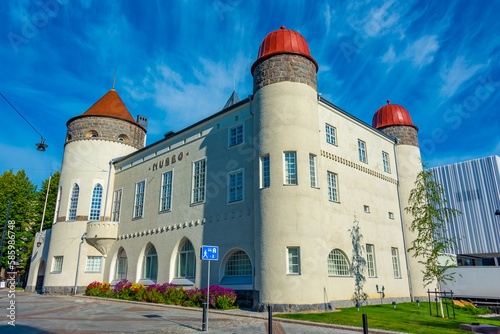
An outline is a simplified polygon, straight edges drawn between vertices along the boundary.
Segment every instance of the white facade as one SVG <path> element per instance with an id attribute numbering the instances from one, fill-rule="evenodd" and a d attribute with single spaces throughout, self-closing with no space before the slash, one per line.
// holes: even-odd
<path id="1" fill-rule="evenodd" d="M 78 283 L 80 290 L 93 281 L 117 282 L 122 279 L 147 284 L 170 282 L 188 287 L 205 287 L 207 265 L 199 260 L 201 245 L 219 246 L 220 260 L 212 264 L 210 283 L 232 288 L 253 298 L 254 307 L 261 310 L 265 304 L 273 304 L 276 309 L 323 309 L 329 305 L 347 305 L 355 288 L 350 266 L 353 248 L 350 231 L 355 220 L 359 221 L 363 249 L 369 249 L 368 266 L 363 268 L 366 279 L 364 290 L 373 302 L 379 301 L 378 287 L 385 287 L 386 299 L 407 300 L 413 295 L 424 295 L 417 262 L 406 255 L 409 217 L 401 214 L 416 176 L 421 169 L 419 147 L 397 144 L 396 139 L 355 118 L 320 97 L 312 85 L 284 80 L 257 89 L 255 94 L 206 119 L 137 151 L 125 144 L 84 141 L 67 144 L 61 175 L 59 216 L 66 219 L 54 224 L 50 241 L 44 283 L 44 291 L 72 291 L 75 281 L 79 245 L 82 235 L 86 232 L 86 239 L 81 248 Z M 94 187 L 98 183 L 103 186 L 102 206 L 106 209 L 99 221 L 67 221 L 73 185 L 79 183 L 81 193 L 77 209 L 81 216 L 88 216 Z M 73 171 L 67 160 L 68 152 L 74 147 L 93 154 L 97 166 L 111 166 L 85 174 Z M 34 273 L 30 273 L 29 287 L 35 287 Z M 62 259 L 62 267 L 54 268 Z"/>

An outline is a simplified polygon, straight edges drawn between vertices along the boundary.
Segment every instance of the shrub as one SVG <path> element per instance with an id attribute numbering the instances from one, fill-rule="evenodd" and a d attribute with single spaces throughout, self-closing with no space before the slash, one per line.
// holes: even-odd
<path id="1" fill-rule="evenodd" d="M 109 283 L 92 282 L 86 289 L 85 292 L 88 296 L 93 296 L 106 297 L 157 303 L 175 304 L 176 305 L 200 307 L 206 299 L 206 288 L 202 291 L 194 286 L 192 289 L 185 289 L 169 283 L 165 283 L 161 285 L 156 284 L 146 287 L 142 284 L 132 283 L 125 280 L 118 282 L 112 289 Z M 222 309 L 232 308 L 236 300 L 236 293 L 231 289 L 215 286 L 210 286 L 210 304 L 213 308 Z"/>

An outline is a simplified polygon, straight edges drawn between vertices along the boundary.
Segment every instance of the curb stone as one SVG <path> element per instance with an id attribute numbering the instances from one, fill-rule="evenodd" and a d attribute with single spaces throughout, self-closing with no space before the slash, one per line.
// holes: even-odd
<path id="1" fill-rule="evenodd" d="M 113 302 L 134 304 L 151 307 L 170 308 L 178 310 L 183 310 L 202 313 L 203 309 L 202 308 L 186 307 L 176 305 L 172 305 L 146 302 L 132 301 L 120 299 L 96 297 L 81 295 L 71 296 L 77 298 L 90 299 Z M 331 324 L 317 322 L 279 318 L 273 318 L 273 321 L 301 325 L 316 327 L 351 330 L 352 331 L 363 332 L 363 328 L 345 325 Z M 233 313 L 230 311 L 210 310 L 210 314 L 215 314 L 229 316 L 267 320 L 268 319 L 267 315 L 265 316 L 237 313 Z M 385 330 L 381 329 L 374 329 L 370 328 L 368 332 L 378 334 L 411 334 L 409 333 Z"/>

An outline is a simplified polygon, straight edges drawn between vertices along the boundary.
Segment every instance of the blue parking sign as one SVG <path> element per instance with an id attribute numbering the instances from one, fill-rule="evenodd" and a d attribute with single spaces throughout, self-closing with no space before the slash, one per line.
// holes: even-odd
<path id="1" fill-rule="evenodd" d="M 218 259 L 218 246 L 202 246 L 201 249 L 201 260 L 210 260 L 217 261 Z"/>

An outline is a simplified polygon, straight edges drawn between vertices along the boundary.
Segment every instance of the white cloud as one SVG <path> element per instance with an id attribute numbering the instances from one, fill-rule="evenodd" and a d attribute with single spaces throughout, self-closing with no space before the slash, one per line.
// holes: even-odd
<path id="1" fill-rule="evenodd" d="M 437 35 L 425 35 L 420 38 L 410 45 L 403 54 L 403 58 L 411 60 L 414 65 L 418 67 L 422 67 L 429 64 L 434 60 L 434 56 L 439 48 L 439 44 L 437 40 Z"/>
<path id="2" fill-rule="evenodd" d="M 382 58 L 382 62 L 387 63 L 394 63 L 396 55 L 394 51 L 394 48 L 392 44 L 389 48 L 390 49 L 386 52 Z"/>
<path id="3" fill-rule="evenodd" d="M 446 97 L 450 97 L 454 95 L 459 89 L 461 85 L 473 76 L 477 74 L 480 70 L 488 66 L 489 62 L 486 64 L 482 64 L 470 65 L 464 56 L 458 56 L 449 67 L 446 63 L 441 69 L 440 74 L 443 84 L 440 91 L 440 95 Z"/>

